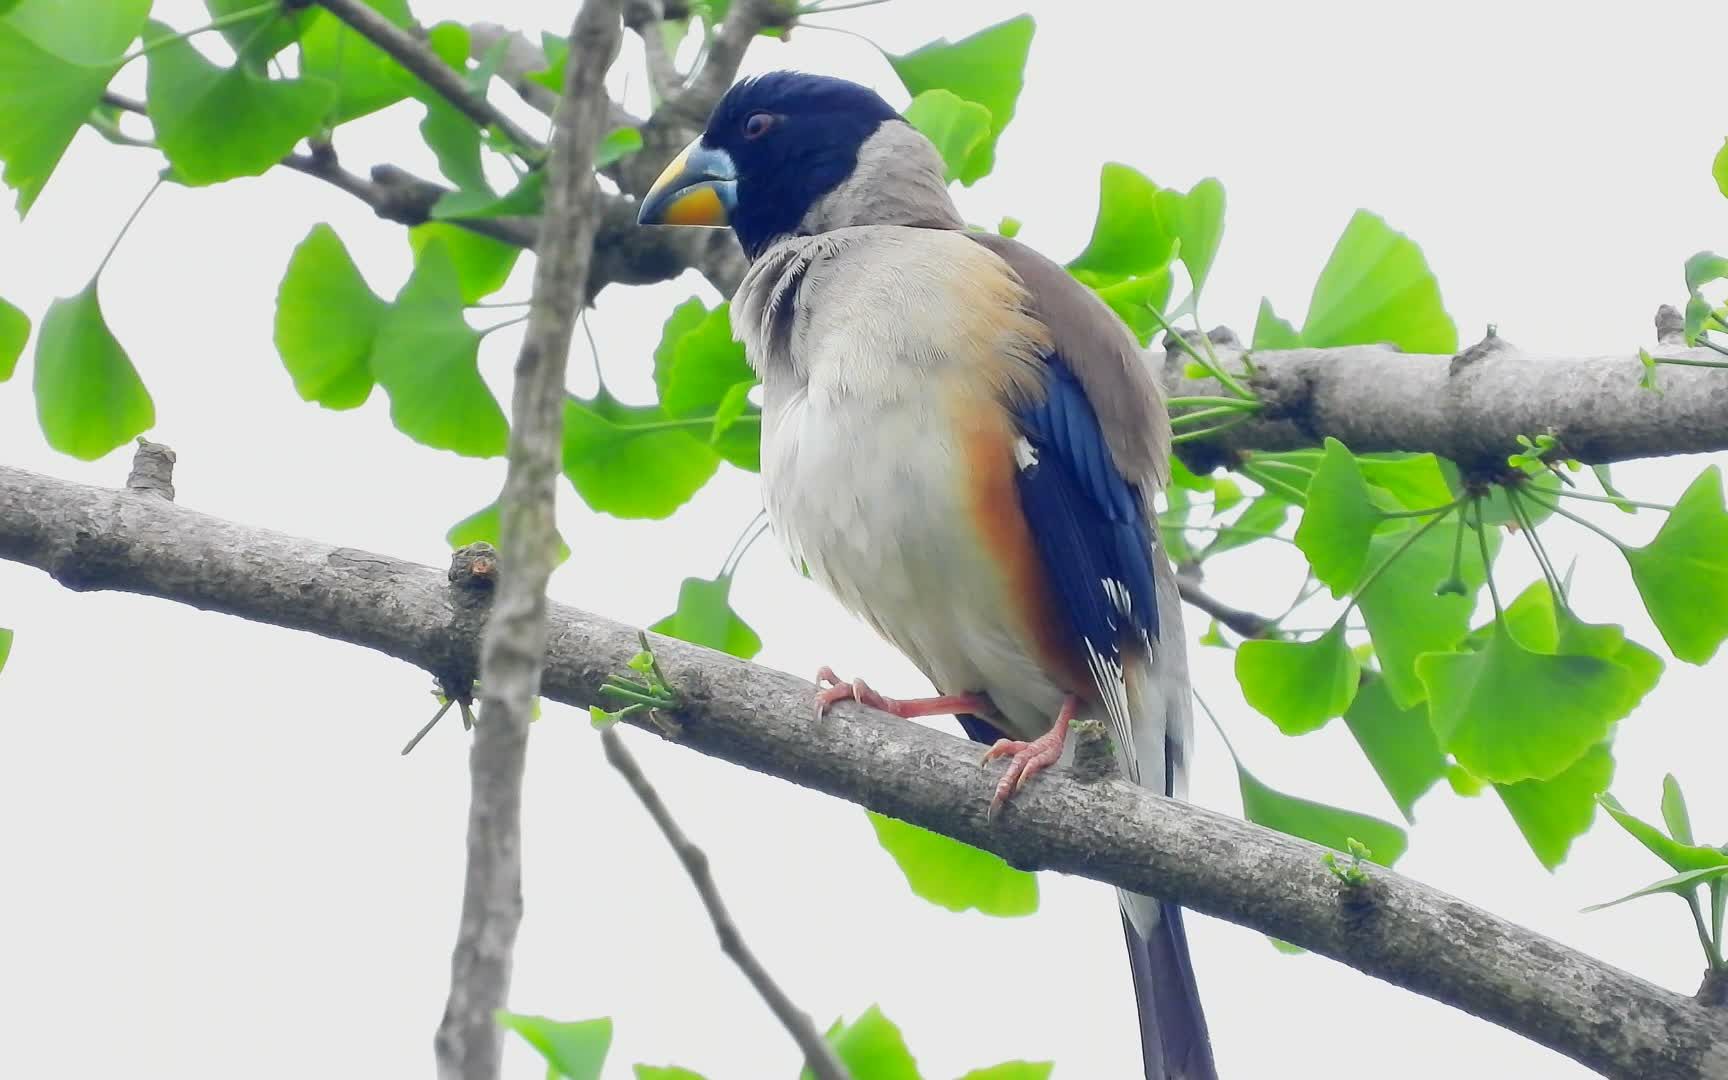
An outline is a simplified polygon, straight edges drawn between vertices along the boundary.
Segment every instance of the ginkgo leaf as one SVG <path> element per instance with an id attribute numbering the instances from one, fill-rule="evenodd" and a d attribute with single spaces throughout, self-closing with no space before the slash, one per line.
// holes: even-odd
<path id="1" fill-rule="evenodd" d="M 1255 351 L 1296 349 L 1302 347 L 1301 336 L 1291 323 L 1276 314 L 1267 298 L 1263 297 L 1258 310 L 1250 347 Z"/>
<path id="2" fill-rule="evenodd" d="M 1686 871 L 1661 880 L 1629 894 L 1608 902 L 1591 905 L 1581 910 L 1586 913 L 1613 907 L 1631 900 L 1661 893 L 1668 893 L 1683 896 L 1700 886 L 1723 880 L 1728 874 L 1728 865 Z"/>
<path id="3" fill-rule="evenodd" d="M 369 359 L 387 306 L 367 285 L 339 237 L 328 224 L 318 224 L 295 249 L 278 290 L 273 340 L 300 397 L 335 410 L 357 407 L 369 398 L 374 382 Z"/>
<path id="4" fill-rule="evenodd" d="M 905 55 L 883 54 L 914 98 L 932 89 L 943 89 L 989 110 L 991 135 L 976 146 L 958 177 L 967 186 L 989 173 L 994 163 L 995 144 L 1012 117 L 1024 80 L 1024 69 L 1035 27 L 1031 16 L 1021 15 L 984 29 L 958 41 L 937 40 Z"/>
<path id="5" fill-rule="evenodd" d="M 1269 718 L 1287 735 L 1303 734 L 1323 726 L 1330 718 L 1342 715 L 1356 695 L 1360 664 L 1346 642 L 1342 621 L 1314 641 L 1304 642 L 1270 639 L 1245 640 L 1237 651 L 1235 672 L 1247 703 Z"/>
<path id="6" fill-rule="evenodd" d="M 1352 218 L 1317 280 L 1300 337 L 1310 347 L 1389 343 L 1408 353 L 1457 353 L 1457 329 L 1444 308 L 1436 280 L 1417 245 L 1370 212 L 1359 210 Z"/>
<path id="7" fill-rule="evenodd" d="M 885 1017 L 877 1006 L 872 1005 L 856 1020 L 848 1024 L 837 1022 L 826 1034 L 827 1041 L 835 1048 L 836 1055 L 856 1080 L 922 1080 L 915 1061 L 897 1027 Z M 813 1080 L 813 1075 L 807 1067 L 801 1074 L 801 1080 Z"/>
<path id="8" fill-rule="evenodd" d="M 1361 578 L 1375 530 L 1385 518 L 1373 505 L 1367 485 L 1350 452 L 1337 439 L 1326 437 L 1323 455 L 1307 489 L 1307 504 L 1293 539 L 1308 559 L 1317 579 L 1330 587 L 1335 598 L 1345 596 Z"/>
<path id="9" fill-rule="evenodd" d="M 951 911 L 977 910 L 986 915 L 1009 917 L 1033 914 L 1039 906 L 1037 875 L 1011 867 L 997 855 L 886 815 L 867 812 L 880 845 L 892 856 L 915 895 Z"/>
<path id="10" fill-rule="evenodd" d="M 465 456 L 490 457 L 505 453 L 509 428 L 502 409 L 476 367 L 480 335 L 464 320 L 461 284 L 453 261 L 436 240 L 423 249 L 411 276 L 383 317 L 369 361 L 374 376 L 390 397 L 392 421 L 403 433 L 428 446 L 454 451 Z"/>
<path id="11" fill-rule="evenodd" d="M 1426 708 L 1420 705 L 1405 710 L 1393 699 L 1384 678 L 1377 676 L 1365 678 L 1354 700 L 1343 718 L 1364 754 L 1408 822 L 1414 822 L 1413 806 L 1445 773 L 1446 759 L 1428 722 Z"/>
<path id="12" fill-rule="evenodd" d="M 945 89 L 935 88 L 917 95 L 903 113 L 905 119 L 927 137 L 936 148 L 944 163 L 945 179 L 951 182 L 965 172 L 969 161 L 980 146 L 991 135 L 991 114 L 988 108 L 975 102 L 965 100 Z"/>
<path id="13" fill-rule="evenodd" d="M 683 505 L 717 470 L 720 458 L 704 432 L 697 434 L 687 422 L 667 417 L 660 408 L 623 406 L 603 395 L 592 402 L 567 399 L 562 459 L 564 472 L 580 496 L 594 509 L 623 518 L 665 518 Z"/>
<path id="14" fill-rule="evenodd" d="M 1552 779 L 1493 785 L 1497 794 L 1542 865 L 1551 871 L 1564 861 L 1573 840 L 1588 830 L 1593 819 L 1598 795 L 1607 790 L 1614 773 L 1614 761 L 1607 744 L 1598 744 Z"/>
<path id="15" fill-rule="evenodd" d="M 1725 513 L 1720 468 L 1711 464 L 1689 485 L 1652 541 L 1643 547 L 1621 549 L 1648 613 L 1676 658 L 1695 664 L 1708 663 L 1728 635 L 1728 512 Z"/>
<path id="16" fill-rule="evenodd" d="M 496 1015 L 498 1024 L 518 1033 L 536 1049 L 546 1061 L 552 1077 L 568 1080 L 599 1080 L 612 1038 L 612 1020 L 607 1018 L 573 1022 L 561 1022 L 538 1016 L 517 1014 L 499 1010 Z"/>
<path id="17" fill-rule="evenodd" d="M 1082 253 L 1066 265 L 1068 270 L 1085 283 L 1098 287 L 1158 270 L 1169 263 L 1176 249 L 1176 237 L 1157 210 L 1158 186 L 1130 166 L 1112 162 L 1101 168 L 1099 207 L 1091 238 Z"/>
<path id="18" fill-rule="evenodd" d="M 83 460 L 96 460 L 150 428 L 155 422 L 154 403 L 127 354 L 104 321 L 95 279 L 78 294 L 51 302 L 38 334 L 34 362 L 34 392 L 40 426 L 50 447 Z"/>
<path id="19" fill-rule="evenodd" d="M 28 341 L 31 325 L 29 317 L 19 308 L 0 297 L 0 382 L 4 382 L 12 376 L 19 358 Z"/>
<path id="20" fill-rule="evenodd" d="M 302 139 L 319 131 L 334 95 L 332 86 L 315 80 L 268 79 L 244 63 L 223 69 L 207 61 L 188 40 L 180 39 L 156 43 L 148 55 L 147 102 L 157 141 L 172 165 L 175 180 L 193 186 L 262 174 L 277 164 Z M 173 29 L 152 21 L 147 34 L 153 41 L 173 37 Z"/>
<path id="21" fill-rule="evenodd" d="M 501 548 L 501 510 L 499 502 L 495 501 L 452 526 L 445 535 L 446 542 L 455 550 L 470 544 L 483 541 L 490 544 L 495 548 Z M 572 551 L 555 528 L 553 534 L 554 546 L 552 566 L 556 567 L 567 561 Z"/>
<path id="22" fill-rule="evenodd" d="M 714 580 L 688 576 L 681 584 L 677 606 L 674 613 L 648 627 L 653 631 L 730 654 L 746 660 L 753 658 L 763 646 L 760 637 L 731 607 L 729 597 L 731 577 L 724 575 Z"/>
<path id="23" fill-rule="evenodd" d="M 1372 861 L 1387 866 L 1392 866 L 1407 848 L 1407 835 L 1402 828 L 1377 818 L 1285 794 L 1269 787 L 1237 764 L 1244 815 L 1246 819 L 1342 852 L 1349 851 L 1349 840 L 1353 839 L 1368 847 Z"/>

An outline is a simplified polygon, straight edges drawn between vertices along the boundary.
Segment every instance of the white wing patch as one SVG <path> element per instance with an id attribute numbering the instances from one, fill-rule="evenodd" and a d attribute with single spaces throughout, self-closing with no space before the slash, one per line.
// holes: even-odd
<path id="1" fill-rule="evenodd" d="M 1018 437 L 1015 442 L 1013 448 L 1017 467 L 1022 471 L 1027 471 L 1035 467 L 1038 463 L 1038 455 L 1035 447 L 1025 437 Z"/>

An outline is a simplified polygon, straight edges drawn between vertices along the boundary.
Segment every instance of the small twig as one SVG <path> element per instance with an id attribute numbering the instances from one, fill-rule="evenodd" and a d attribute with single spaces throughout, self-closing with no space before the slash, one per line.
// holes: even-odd
<path id="1" fill-rule="evenodd" d="M 709 112 L 734 81 L 745 54 L 757 35 L 764 27 L 774 23 L 783 23 L 792 17 L 792 5 L 786 0 L 734 0 L 706 58 L 685 89 L 656 112 L 648 124 L 657 127 L 675 124 L 692 125 L 699 128 L 706 122 Z"/>
<path id="2" fill-rule="evenodd" d="M 483 129 L 495 128 L 527 157 L 538 160 L 544 156 L 545 146 L 486 100 L 485 95 L 470 89 L 461 74 L 443 61 L 427 44 L 391 22 L 361 0 L 317 0 L 329 12 L 396 60 Z"/>
<path id="3" fill-rule="evenodd" d="M 817 1031 L 807 1014 L 798 1008 L 771 977 L 747 945 L 725 905 L 712 876 L 706 853 L 687 838 L 615 729 L 608 726 L 600 732 L 607 761 L 620 773 L 656 824 L 690 878 L 713 925 L 723 953 L 736 964 L 803 1052 L 807 1066 L 819 1080 L 849 1080 L 850 1075 L 830 1046 Z"/>
<path id="4" fill-rule="evenodd" d="M 1196 580 L 1189 576 L 1178 574 L 1176 578 L 1179 592 L 1184 601 L 1203 612 L 1242 637 L 1249 638 L 1260 638 L 1266 636 L 1276 624 L 1273 620 L 1261 615 L 1229 606 L 1204 591 Z"/>
<path id="5" fill-rule="evenodd" d="M 677 94 L 683 87 L 683 78 L 677 70 L 673 56 L 668 52 L 660 24 L 665 18 L 663 4 L 658 0 L 627 0 L 625 11 L 625 23 L 642 40 L 649 80 L 655 106 Z"/>

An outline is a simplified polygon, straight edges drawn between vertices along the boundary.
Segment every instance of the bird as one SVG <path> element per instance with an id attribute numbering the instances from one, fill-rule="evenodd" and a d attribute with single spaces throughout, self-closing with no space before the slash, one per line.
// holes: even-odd
<path id="1" fill-rule="evenodd" d="M 701 132 L 666 167 L 639 202 L 642 226 L 730 228 L 750 263 L 729 306 L 733 330 L 762 386 L 761 478 L 764 508 L 774 533 L 795 564 L 912 661 L 937 691 L 931 698 L 893 699 L 825 667 L 817 674 L 816 715 L 847 698 L 905 718 L 952 714 L 988 759 L 1008 759 L 987 806 L 992 818 L 1041 771 L 1061 762 L 1069 726 L 1078 719 L 1102 720 L 1126 777 L 1161 794 L 1184 799 L 1193 719 L 1176 579 L 1158 537 L 1153 498 L 1168 476 L 1169 424 L 1160 389 L 1130 331 L 1104 302 L 1055 262 L 1015 239 L 968 227 L 954 204 L 938 148 L 875 90 L 853 81 L 800 71 L 776 71 L 740 79 L 716 103 Z M 1118 890 L 1147 1080 L 1216 1080 L 1216 1067 L 1179 905 Z"/>

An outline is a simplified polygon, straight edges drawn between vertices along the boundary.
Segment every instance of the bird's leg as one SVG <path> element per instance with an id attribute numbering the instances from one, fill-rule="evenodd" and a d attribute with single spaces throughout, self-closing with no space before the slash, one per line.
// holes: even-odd
<path id="1" fill-rule="evenodd" d="M 860 678 L 848 682 L 840 679 L 831 668 L 824 665 L 817 674 L 816 716 L 819 720 L 836 701 L 851 700 L 907 719 L 935 715 L 982 712 L 989 713 L 992 708 L 987 698 L 979 694 L 961 694 L 911 699 L 897 699 L 886 697 L 873 690 Z"/>
<path id="2" fill-rule="evenodd" d="M 1012 755 L 1008 769 L 997 785 L 986 817 L 993 819 L 1005 803 L 1023 784 L 1045 768 L 1057 762 L 1060 758 L 1071 721 L 1078 712 L 1079 698 L 1069 693 L 1064 698 L 1053 726 L 1049 731 L 1031 741 L 1000 739 L 982 756 L 981 764 L 1002 756 Z"/>

